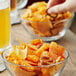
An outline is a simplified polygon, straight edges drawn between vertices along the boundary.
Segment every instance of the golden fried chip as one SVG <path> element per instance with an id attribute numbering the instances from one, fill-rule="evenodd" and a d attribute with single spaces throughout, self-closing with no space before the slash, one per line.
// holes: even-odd
<path id="1" fill-rule="evenodd" d="M 56 18 L 55 19 L 56 21 L 64 19 L 63 18 L 63 14 L 58 14 Z"/>
<path id="2" fill-rule="evenodd" d="M 36 55 L 40 57 L 42 53 L 44 50 L 48 50 L 49 48 L 49 44 L 43 44 L 42 47 L 39 47 L 41 48 L 36 51 Z"/>
<path id="3" fill-rule="evenodd" d="M 64 19 L 67 19 L 72 17 L 72 13 L 68 11 L 63 14 Z"/>
<path id="4" fill-rule="evenodd" d="M 36 63 L 39 61 L 39 57 L 35 55 L 28 55 L 27 57 L 27 61 L 28 60 L 32 61 Z"/>
<path id="5" fill-rule="evenodd" d="M 30 42 L 32 46 L 33 45 L 43 44 L 43 43 L 41 39 L 36 39 L 34 40 L 33 40 Z"/>

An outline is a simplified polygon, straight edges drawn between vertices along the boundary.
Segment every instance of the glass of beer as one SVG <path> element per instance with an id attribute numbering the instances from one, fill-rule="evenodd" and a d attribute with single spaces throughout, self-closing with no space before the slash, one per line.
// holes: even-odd
<path id="1" fill-rule="evenodd" d="M 10 46 L 10 1 L 8 0 L 0 0 L 0 53 L 6 48 Z M 1 71 L 6 68 L 4 66 L 2 63 L 1 56 L 0 57 L 0 71 Z"/>
<path id="2" fill-rule="evenodd" d="M 26 6 L 26 5 L 28 1 L 29 0 L 10 0 L 10 4 L 11 12 L 11 24 L 20 23 L 21 20 L 20 19 L 18 12 L 18 10 Z"/>
<path id="3" fill-rule="evenodd" d="M 10 3 L 11 11 L 15 10 L 16 6 L 17 0 L 10 0 Z"/>

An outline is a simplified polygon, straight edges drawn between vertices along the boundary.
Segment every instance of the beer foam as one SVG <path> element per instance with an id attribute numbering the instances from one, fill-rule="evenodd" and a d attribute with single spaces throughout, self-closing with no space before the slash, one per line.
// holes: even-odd
<path id="1" fill-rule="evenodd" d="M 0 0 L 0 10 L 5 9 L 5 8 L 9 7 L 9 0 Z"/>

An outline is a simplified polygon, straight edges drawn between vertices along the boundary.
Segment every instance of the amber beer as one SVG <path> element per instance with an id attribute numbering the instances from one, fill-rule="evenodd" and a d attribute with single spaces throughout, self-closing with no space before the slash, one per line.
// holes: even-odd
<path id="1" fill-rule="evenodd" d="M 16 7 L 17 0 L 10 0 L 11 10 L 12 12 Z"/>
<path id="2" fill-rule="evenodd" d="M 4 2 L 0 3 L 0 49 L 3 48 L 7 47 L 9 45 L 10 39 L 10 15 L 9 6 L 5 0 L 5 4 Z"/>

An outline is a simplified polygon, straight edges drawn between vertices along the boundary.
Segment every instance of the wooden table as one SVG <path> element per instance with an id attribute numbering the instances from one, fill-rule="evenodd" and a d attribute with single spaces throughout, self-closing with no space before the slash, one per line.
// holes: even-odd
<path id="1" fill-rule="evenodd" d="M 61 76 L 76 76 L 76 38 L 75 34 L 74 34 L 70 31 L 68 30 L 64 37 L 57 41 L 57 43 L 58 43 L 62 45 L 67 49 L 68 49 L 69 53 L 70 53 L 70 57 L 67 64 L 62 73 Z M 15 44 L 19 44 L 18 40 L 17 42 L 16 39 L 17 38 L 28 43 L 29 41 L 33 39 L 29 34 L 28 36 L 28 34 L 25 30 L 21 24 L 17 24 L 19 25 L 13 25 L 11 29 L 12 40 L 12 44 L 15 45 Z M 0 76 L 10 76 L 7 70 L 3 71 L 5 72 L 0 73 Z"/>

